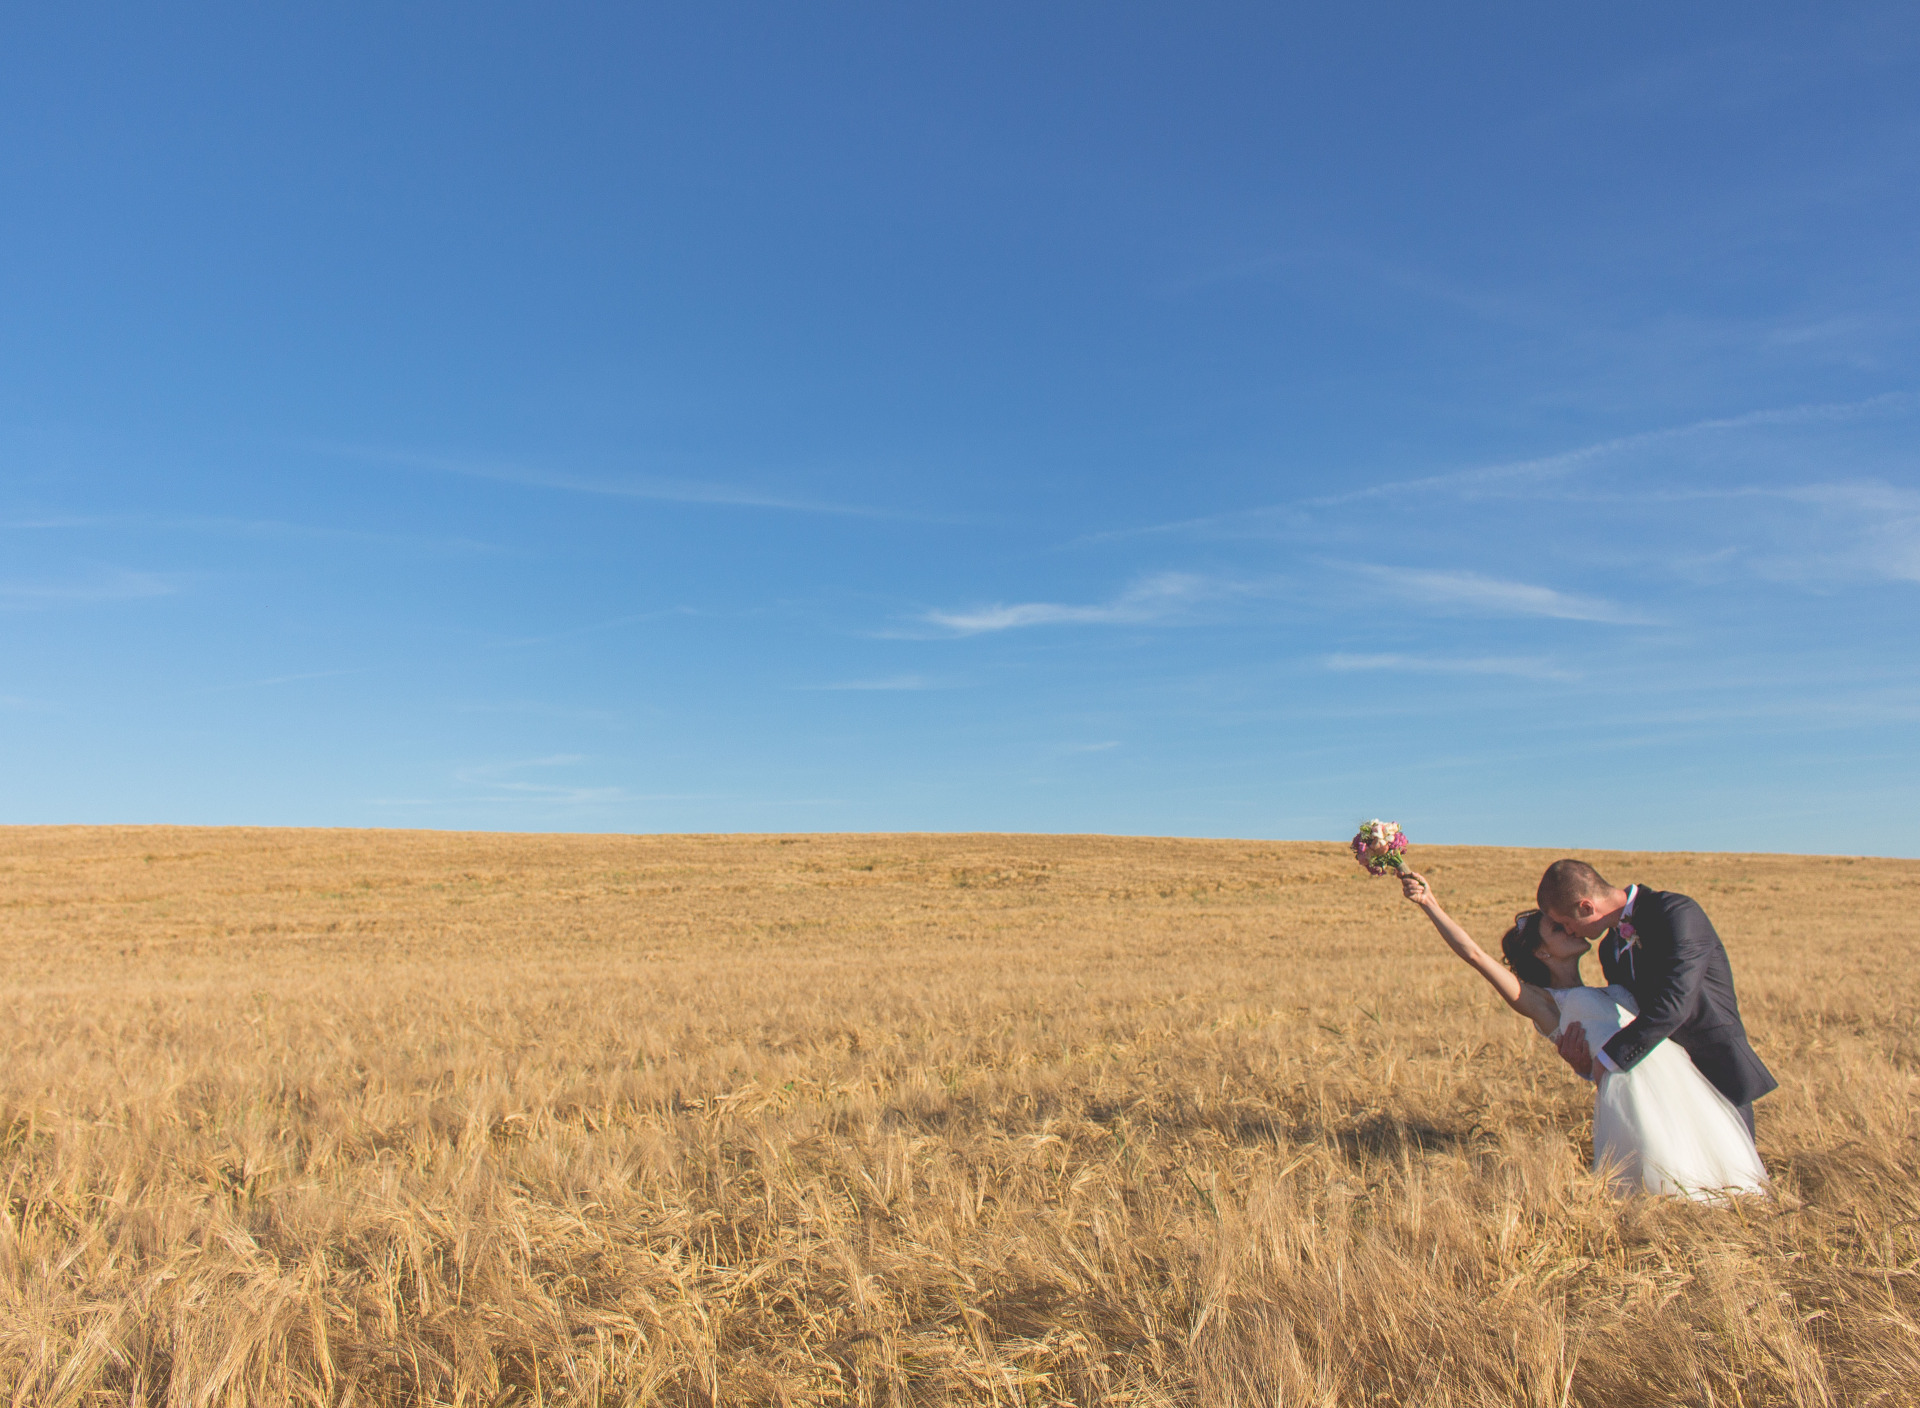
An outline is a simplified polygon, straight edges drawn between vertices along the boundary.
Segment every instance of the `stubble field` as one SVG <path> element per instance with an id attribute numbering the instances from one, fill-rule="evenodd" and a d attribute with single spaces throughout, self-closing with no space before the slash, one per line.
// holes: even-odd
<path id="1" fill-rule="evenodd" d="M 0 1379 L 14 1404 L 894 1404 L 1893 1405 L 1920 1402 L 1920 940 L 1912 919 L 1920 862 L 1591 853 L 1604 872 L 1698 897 L 1727 939 L 1753 1039 L 1784 1085 L 1758 1112 L 1778 1196 L 1727 1209 L 1611 1199 L 1586 1171 L 1589 1094 L 1397 896 L 1333 845 L 988 836 L 583 837 L 149 828 L 0 830 Z M 1495 940 L 1551 853 L 1426 847 L 1416 854 L 1443 899 L 1483 941 Z"/>

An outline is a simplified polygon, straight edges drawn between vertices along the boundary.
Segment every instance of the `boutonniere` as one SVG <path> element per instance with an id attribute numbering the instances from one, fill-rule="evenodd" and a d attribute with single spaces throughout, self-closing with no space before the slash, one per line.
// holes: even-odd
<path id="1" fill-rule="evenodd" d="M 1631 922 L 1623 919 L 1617 926 L 1620 947 L 1624 949 L 1633 949 L 1638 947 L 1638 940 L 1637 931 Z"/>

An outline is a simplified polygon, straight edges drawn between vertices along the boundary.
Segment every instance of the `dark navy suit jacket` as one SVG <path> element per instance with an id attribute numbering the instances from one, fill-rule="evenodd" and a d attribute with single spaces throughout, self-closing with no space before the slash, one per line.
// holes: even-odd
<path id="1" fill-rule="evenodd" d="M 1628 921 L 1636 931 L 1638 948 L 1625 950 L 1617 929 L 1608 933 L 1599 944 L 1604 977 L 1631 990 L 1640 1012 L 1605 1044 L 1604 1051 L 1620 1070 L 1630 1070 L 1663 1038 L 1685 1049 L 1703 1076 L 1737 1106 L 1745 1105 L 1777 1088 L 1777 1081 L 1752 1049 L 1739 1014 L 1728 955 L 1701 906 L 1685 895 L 1638 888 Z"/>

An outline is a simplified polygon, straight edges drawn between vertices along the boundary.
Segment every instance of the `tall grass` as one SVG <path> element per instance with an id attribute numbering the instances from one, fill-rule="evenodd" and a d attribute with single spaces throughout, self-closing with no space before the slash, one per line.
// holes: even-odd
<path id="1" fill-rule="evenodd" d="M 1422 918 L 1334 846 L 1006 837 L 570 838 L 162 829 L 10 829 L 0 850 L 0 1380 L 14 1404 L 1184 1404 L 1893 1405 L 1920 1402 L 1920 940 L 1909 917 L 1920 864 L 1774 857 L 1594 856 L 1605 871 L 1699 897 L 1727 937 L 1754 1040 L 1784 1082 L 1758 1116 L 1778 1195 L 1725 1209 L 1612 1198 L 1586 1170 L 1589 1092 L 1441 948 Z M 1420 854 L 1443 899 L 1488 938 L 1527 896 L 1547 854 L 1434 848 Z"/>

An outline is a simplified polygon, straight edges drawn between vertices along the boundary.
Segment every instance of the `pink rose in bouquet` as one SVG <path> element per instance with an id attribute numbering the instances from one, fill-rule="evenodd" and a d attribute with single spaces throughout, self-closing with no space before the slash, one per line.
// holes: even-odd
<path id="1" fill-rule="evenodd" d="M 1381 877 L 1389 872 L 1404 873 L 1406 868 L 1407 839 L 1396 823 L 1376 819 L 1364 823 L 1350 844 L 1359 864 L 1371 874 Z"/>

